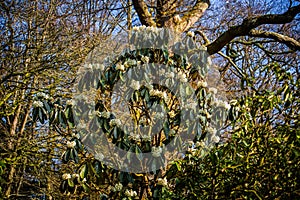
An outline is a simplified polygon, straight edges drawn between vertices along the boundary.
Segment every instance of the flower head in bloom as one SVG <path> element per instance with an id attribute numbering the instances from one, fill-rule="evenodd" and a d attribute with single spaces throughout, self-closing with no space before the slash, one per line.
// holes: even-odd
<path id="1" fill-rule="evenodd" d="M 204 147 L 205 145 L 205 144 L 202 140 L 201 142 L 197 141 L 195 145 L 197 146 L 195 147 Z"/>
<path id="2" fill-rule="evenodd" d="M 37 97 L 39 97 L 47 100 L 48 99 L 50 98 L 49 95 L 42 92 L 38 92 L 37 95 Z"/>
<path id="3" fill-rule="evenodd" d="M 133 189 L 128 190 L 127 188 L 125 191 L 125 195 L 128 197 L 133 197 L 137 196 L 137 192 L 132 190 Z"/>
<path id="4" fill-rule="evenodd" d="M 100 161 L 103 161 L 104 157 L 105 156 L 101 153 L 97 153 L 95 156 L 96 159 Z"/>
<path id="5" fill-rule="evenodd" d="M 159 74 L 165 74 L 166 73 L 165 69 L 159 69 Z"/>
<path id="6" fill-rule="evenodd" d="M 174 72 L 166 72 L 165 74 L 166 78 L 174 78 L 175 76 Z"/>
<path id="7" fill-rule="evenodd" d="M 81 122 L 81 124 L 80 122 L 77 126 L 76 124 L 77 127 L 77 130 L 84 129 L 86 129 L 86 124 Z"/>
<path id="8" fill-rule="evenodd" d="M 108 112 L 100 112 L 96 114 L 100 117 L 106 118 L 106 119 L 110 118 L 110 114 L 112 113 Z"/>
<path id="9" fill-rule="evenodd" d="M 166 103 L 168 100 L 169 102 L 169 98 L 167 93 L 163 91 L 160 91 L 155 89 L 151 89 L 149 92 L 150 95 L 153 96 L 157 96 L 164 99 Z"/>
<path id="10" fill-rule="evenodd" d="M 168 113 L 170 117 L 170 118 L 174 118 L 176 115 L 175 111 L 173 110 L 172 110 Z"/>
<path id="11" fill-rule="evenodd" d="M 68 100 L 67 99 L 66 104 L 72 106 L 74 105 L 74 101 L 72 100 Z"/>
<path id="12" fill-rule="evenodd" d="M 92 64 L 86 64 L 84 67 L 86 68 L 84 69 L 88 71 L 93 69 L 93 68 Z"/>
<path id="13" fill-rule="evenodd" d="M 132 88 L 135 90 L 139 90 L 140 86 L 140 85 L 139 81 L 132 80 L 132 82 L 130 86 Z"/>
<path id="14" fill-rule="evenodd" d="M 181 80 L 179 81 L 184 83 L 188 81 L 186 74 L 181 71 L 178 72 L 178 78 Z"/>
<path id="15" fill-rule="evenodd" d="M 163 119 L 165 115 L 164 112 L 158 112 L 156 113 L 155 114 L 155 118 L 158 119 Z"/>
<path id="16" fill-rule="evenodd" d="M 183 106 L 185 107 L 183 108 L 190 109 L 196 109 L 198 105 L 197 104 L 196 102 L 189 102 Z"/>
<path id="17" fill-rule="evenodd" d="M 187 36 L 192 37 L 196 36 L 195 35 L 195 33 L 190 31 L 188 31 Z"/>
<path id="18" fill-rule="evenodd" d="M 117 63 L 116 66 L 116 70 L 124 71 L 125 70 L 125 66 L 119 63 Z"/>
<path id="19" fill-rule="evenodd" d="M 153 157 L 157 157 L 156 158 L 161 156 L 162 150 L 162 148 L 160 147 L 154 147 L 156 146 L 152 147 L 151 152 Z"/>
<path id="20" fill-rule="evenodd" d="M 213 142 L 218 143 L 219 143 L 220 139 L 220 137 L 216 135 L 213 135 L 212 140 Z"/>
<path id="21" fill-rule="evenodd" d="M 67 147 L 70 148 L 74 148 L 76 146 L 76 142 L 74 141 L 69 142 L 71 141 L 67 141 Z"/>
<path id="22" fill-rule="evenodd" d="M 110 126 L 116 126 L 120 127 L 122 123 L 121 122 L 119 119 L 112 119 L 109 123 Z"/>
<path id="23" fill-rule="evenodd" d="M 208 91 L 208 92 L 213 94 L 217 94 L 218 90 L 217 89 L 212 87 L 213 88 L 209 88 Z"/>
<path id="24" fill-rule="evenodd" d="M 206 81 L 200 81 L 197 83 L 197 87 L 199 87 L 206 88 L 208 85 Z"/>
<path id="25" fill-rule="evenodd" d="M 104 64 L 100 64 L 98 63 L 94 65 L 94 69 L 102 71 L 105 70 L 105 65 Z"/>
<path id="26" fill-rule="evenodd" d="M 117 183 L 114 188 L 115 188 L 115 191 L 121 191 L 123 187 L 122 183 Z"/>
<path id="27" fill-rule="evenodd" d="M 67 180 L 72 178 L 71 174 L 68 174 L 66 173 L 62 175 L 63 180 Z"/>
<path id="28" fill-rule="evenodd" d="M 158 178 L 157 181 L 157 185 L 166 186 L 168 185 L 168 182 L 166 176 L 165 178 L 161 179 L 163 178 Z"/>
<path id="29" fill-rule="evenodd" d="M 136 141 L 140 141 L 140 136 L 137 134 L 132 134 L 127 137 L 130 139 Z"/>
<path id="30" fill-rule="evenodd" d="M 231 106 L 230 107 L 230 103 L 229 105 L 226 101 L 220 100 L 215 100 L 214 103 L 217 107 L 222 107 L 228 110 L 229 110 Z"/>
<path id="31" fill-rule="evenodd" d="M 237 104 L 237 100 L 233 99 L 234 100 L 230 100 L 230 104 L 234 106 Z"/>
<path id="32" fill-rule="evenodd" d="M 139 27 L 138 26 L 134 26 L 132 30 L 134 31 L 138 31 L 139 29 Z"/>
<path id="33" fill-rule="evenodd" d="M 217 132 L 217 130 L 216 129 L 211 127 L 207 127 L 207 133 L 208 131 L 211 135 L 215 135 Z"/>
<path id="34" fill-rule="evenodd" d="M 152 136 L 146 135 L 142 135 L 142 140 L 146 142 L 150 142 L 152 138 L 150 137 Z"/>
<path id="35" fill-rule="evenodd" d="M 72 174 L 72 178 L 78 178 L 79 176 L 79 174 Z"/>
<path id="36" fill-rule="evenodd" d="M 230 104 L 224 101 L 223 102 L 223 107 L 228 110 L 229 110 L 231 106 L 230 105 Z"/>
<path id="37" fill-rule="evenodd" d="M 180 16 L 178 14 L 174 16 L 174 21 L 177 25 L 178 24 L 182 21 Z"/>
<path id="38" fill-rule="evenodd" d="M 141 59 L 144 63 L 149 63 L 150 59 L 148 56 L 142 56 Z"/>
<path id="39" fill-rule="evenodd" d="M 37 107 L 43 107 L 43 103 L 40 101 L 34 101 L 32 105 L 34 105 L 32 106 L 36 108 Z"/>

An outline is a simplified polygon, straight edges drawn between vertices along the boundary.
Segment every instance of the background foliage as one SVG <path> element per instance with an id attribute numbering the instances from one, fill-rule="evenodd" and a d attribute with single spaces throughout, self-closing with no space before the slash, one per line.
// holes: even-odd
<path id="1" fill-rule="evenodd" d="M 0 61 L 0 138 L 0 198 L 13 199 L 60 199 L 71 198 L 92 199 L 145 198 L 170 199 L 222 199 L 226 198 L 243 199 L 296 199 L 300 197 L 299 177 L 300 156 L 299 109 L 299 8 L 298 1 L 205 1 L 159 1 L 42 1 L 4 1 L 0 3 L 1 56 Z M 194 32 L 193 39 L 198 43 L 207 47 L 212 59 L 221 75 L 210 74 L 206 82 L 214 80 L 217 88 L 224 93 L 231 102 L 227 124 L 224 128 L 221 142 L 205 157 L 201 157 L 201 145 L 187 153 L 184 159 L 172 162 L 166 169 L 147 174 L 136 174 L 116 171 L 102 164 L 100 158 L 95 159 L 81 142 L 81 135 L 75 131 L 69 101 L 76 72 L 89 52 L 104 39 L 141 24 L 149 26 L 167 27 L 182 32 L 185 36 L 189 30 Z M 226 84 L 219 84 L 219 78 Z"/>

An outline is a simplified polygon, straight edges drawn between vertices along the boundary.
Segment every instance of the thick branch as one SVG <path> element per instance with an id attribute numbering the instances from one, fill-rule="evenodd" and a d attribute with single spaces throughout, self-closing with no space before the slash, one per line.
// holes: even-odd
<path id="1" fill-rule="evenodd" d="M 197 22 L 202 16 L 206 10 L 210 5 L 210 1 L 208 0 L 197 0 L 196 4 L 193 7 L 189 12 L 185 13 L 183 17 L 182 18 L 182 22 L 177 28 L 179 32 L 183 32 L 187 30 Z"/>
<path id="2" fill-rule="evenodd" d="M 132 2 L 135 9 L 142 24 L 148 26 L 156 26 L 156 24 L 153 19 L 150 12 L 148 10 L 147 4 L 142 0 L 133 0 Z"/>
<path id="3" fill-rule="evenodd" d="M 290 37 L 274 32 L 263 31 L 257 30 L 252 30 L 249 32 L 249 36 L 256 37 L 267 38 L 271 38 L 277 41 L 285 44 L 290 48 L 293 50 L 300 50 L 300 42 Z"/>
<path id="4" fill-rule="evenodd" d="M 207 46 L 208 53 L 211 55 L 218 52 L 219 51 L 227 44 L 236 37 L 240 36 L 244 36 L 249 34 L 251 30 L 261 25 L 266 24 L 283 24 L 291 22 L 298 13 L 300 13 L 300 5 L 289 8 L 286 13 L 280 14 L 274 14 L 264 15 L 256 17 L 250 18 L 245 19 L 241 25 L 236 26 L 232 27 L 224 33 L 218 38 L 213 42 Z"/>
<path id="5" fill-rule="evenodd" d="M 176 7 L 178 6 L 177 1 L 178 0 L 157 0 L 157 11 L 156 18 L 157 26 L 160 27 L 166 27 L 169 25 L 165 24 L 176 15 Z"/>
<path id="6" fill-rule="evenodd" d="M 165 27 L 173 29 L 173 30 L 178 32 L 181 33 L 187 30 L 195 24 L 202 16 L 210 4 L 209 0 L 197 0 L 197 1 L 193 7 L 191 9 L 184 13 L 184 14 L 181 18 L 179 15 L 175 15 L 167 20 L 164 24 Z"/>

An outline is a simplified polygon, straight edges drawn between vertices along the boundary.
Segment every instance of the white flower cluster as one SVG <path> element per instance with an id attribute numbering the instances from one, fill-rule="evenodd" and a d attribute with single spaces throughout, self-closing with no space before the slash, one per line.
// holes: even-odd
<path id="1" fill-rule="evenodd" d="M 101 153 L 97 153 L 95 156 L 96 159 L 100 161 L 103 161 L 104 159 L 104 155 Z"/>
<path id="2" fill-rule="evenodd" d="M 178 77 L 180 80 L 180 82 L 184 83 L 188 81 L 187 77 L 185 73 L 181 71 L 178 72 Z"/>
<path id="3" fill-rule="evenodd" d="M 79 174 L 72 174 L 72 178 L 79 178 Z"/>
<path id="4" fill-rule="evenodd" d="M 145 63 L 149 63 L 150 59 L 148 56 L 141 56 L 141 60 Z"/>
<path id="5" fill-rule="evenodd" d="M 218 143 L 220 141 L 220 137 L 216 135 L 217 131 L 216 129 L 212 127 L 208 127 L 207 130 L 207 131 L 211 136 L 211 140 L 216 143 Z"/>
<path id="6" fill-rule="evenodd" d="M 206 127 L 208 128 L 206 129 L 209 134 L 214 135 L 218 132 L 217 131 L 215 128 L 208 126 L 210 127 Z"/>
<path id="7" fill-rule="evenodd" d="M 74 148 L 76 146 L 76 142 L 74 141 L 69 142 L 71 141 L 67 141 L 67 147 L 70 148 Z"/>
<path id="8" fill-rule="evenodd" d="M 160 30 L 162 30 L 162 28 L 152 27 L 147 27 L 144 25 L 142 26 L 137 26 L 133 27 L 133 31 L 138 32 L 142 32 L 151 33 L 149 32 L 159 33 Z"/>
<path id="9" fill-rule="evenodd" d="M 133 65 L 136 65 L 137 64 L 136 60 L 130 59 L 128 60 L 124 63 L 125 68 L 126 67 L 127 68 Z"/>
<path id="10" fill-rule="evenodd" d="M 230 103 L 229 105 L 226 101 L 219 100 L 215 100 L 214 102 L 215 106 L 219 107 L 223 107 L 227 110 L 229 110 L 231 106 L 230 107 Z"/>
<path id="11" fill-rule="evenodd" d="M 116 70 L 125 71 L 125 66 L 119 63 L 117 63 L 116 66 Z"/>
<path id="12" fill-rule="evenodd" d="M 164 91 L 157 90 L 155 89 L 151 89 L 149 92 L 150 95 L 153 96 L 157 96 L 164 99 L 166 103 L 167 102 L 169 101 L 169 98 L 166 92 Z"/>
<path id="13" fill-rule="evenodd" d="M 74 106 L 75 102 L 72 100 L 67 100 L 66 103 L 67 105 Z"/>
<path id="14" fill-rule="evenodd" d="M 151 150 L 151 152 L 154 158 L 155 157 L 156 158 L 161 156 L 162 150 L 162 148 L 161 147 L 157 147 L 153 146 Z"/>
<path id="15" fill-rule="evenodd" d="M 216 135 L 213 135 L 212 137 L 212 141 L 216 143 L 219 143 L 220 139 L 220 137 Z"/>
<path id="16" fill-rule="evenodd" d="M 172 129 L 171 129 L 169 133 L 169 136 L 175 136 L 176 135 L 176 131 Z"/>
<path id="17" fill-rule="evenodd" d="M 164 186 L 164 187 L 168 185 L 168 182 L 166 176 L 165 178 L 161 179 L 163 178 L 158 178 L 157 181 L 157 185 L 159 185 Z"/>
<path id="18" fill-rule="evenodd" d="M 236 101 L 238 100 L 233 99 L 232 101 L 231 99 L 229 103 L 231 103 L 229 104 L 234 106 L 237 105 L 238 102 Z"/>
<path id="19" fill-rule="evenodd" d="M 123 187 L 122 183 L 117 183 L 115 186 L 116 191 L 121 191 Z"/>
<path id="20" fill-rule="evenodd" d="M 188 31 L 187 36 L 192 37 L 196 36 L 195 35 L 195 33 L 190 31 Z"/>
<path id="21" fill-rule="evenodd" d="M 132 134 L 127 137 L 130 139 L 136 141 L 140 141 L 140 136 L 137 134 Z"/>
<path id="22" fill-rule="evenodd" d="M 86 129 L 86 125 L 82 120 L 80 123 L 76 125 L 77 129 L 78 130 L 82 129 Z"/>
<path id="23" fill-rule="evenodd" d="M 120 120 L 121 119 L 112 119 L 111 121 L 110 119 L 109 125 L 112 126 L 116 126 L 120 127 L 122 124 Z"/>
<path id="24" fill-rule="evenodd" d="M 163 119 L 165 115 L 164 112 L 158 112 L 156 113 L 155 113 L 154 117 L 157 119 Z"/>
<path id="25" fill-rule="evenodd" d="M 222 137 L 222 142 L 228 142 L 232 137 L 233 136 L 229 133 L 224 133 L 220 136 Z"/>
<path id="26" fill-rule="evenodd" d="M 169 112 L 168 113 L 170 117 L 170 118 L 174 118 L 176 115 L 175 111 L 173 110 L 172 110 Z"/>
<path id="27" fill-rule="evenodd" d="M 206 88 L 208 85 L 206 81 L 199 81 L 197 84 L 198 89 L 199 87 Z"/>
<path id="28" fill-rule="evenodd" d="M 96 63 L 98 64 L 94 64 L 94 69 L 104 71 L 105 69 L 105 65 L 104 64 L 100 64 Z"/>
<path id="29" fill-rule="evenodd" d="M 128 190 L 127 188 L 125 191 L 125 195 L 128 197 L 133 197 L 137 196 L 137 192 L 132 190 L 133 189 Z"/>
<path id="30" fill-rule="evenodd" d="M 97 115 L 100 117 L 106 118 L 106 119 L 110 118 L 111 113 L 109 112 L 97 112 Z"/>
<path id="31" fill-rule="evenodd" d="M 71 174 L 68 174 L 66 173 L 62 175 L 62 179 L 65 180 L 71 179 L 72 178 Z"/>
<path id="32" fill-rule="evenodd" d="M 48 99 L 50 98 L 49 95 L 42 92 L 38 92 L 36 95 L 36 96 L 47 100 Z"/>
<path id="33" fill-rule="evenodd" d="M 110 190 L 112 190 L 114 192 L 118 192 L 122 190 L 123 188 L 123 187 L 122 183 L 117 183 L 115 186 L 110 188 Z"/>
<path id="34" fill-rule="evenodd" d="M 203 141 L 199 142 L 201 141 L 197 141 L 195 144 L 195 147 L 205 147 L 205 143 Z"/>
<path id="35" fill-rule="evenodd" d="M 215 88 L 212 87 L 208 89 L 208 92 L 213 94 L 217 94 L 218 90 Z"/>
<path id="36" fill-rule="evenodd" d="M 80 139 L 80 134 L 78 133 L 72 133 L 72 137 L 79 139 Z"/>
<path id="37" fill-rule="evenodd" d="M 160 74 L 166 74 L 166 70 L 162 68 L 163 69 L 159 69 L 158 72 Z"/>
<path id="38" fill-rule="evenodd" d="M 151 142 L 152 137 L 148 135 L 142 135 L 142 140 L 146 142 Z"/>
<path id="39" fill-rule="evenodd" d="M 174 20 L 176 24 L 178 24 L 183 20 L 181 18 L 178 14 L 174 16 Z"/>
<path id="40" fill-rule="evenodd" d="M 151 120 L 149 118 L 144 117 L 140 118 L 139 123 L 139 124 L 144 125 L 152 123 L 151 122 Z"/>
<path id="41" fill-rule="evenodd" d="M 165 75 L 166 78 L 174 78 L 175 77 L 175 73 L 173 72 L 166 72 Z"/>
<path id="42" fill-rule="evenodd" d="M 34 101 L 32 105 L 34 105 L 32 106 L 36 108 L 37 107 L 43 107 L 43 103 L 40 101 Z"/>
<path id="43" fill-rule="evenodd" d="M 197 107 L 197 102 L 192 101 L 188 101 L 187 103 L 183 105 L 183 108 L 190 109 L 196 109 Z"/>
<path id="44" fill-rule="evenodd" d="M 89 71 L 93 69 L 93 68 L 92 64 L 85 64 L 84 67 L 86 71 Z"/>
<path id="45" fill-rule="evenodd" d="M 140 88 L 140 82 L 135 80 L 132 80 L 132 82 L 130 86 L 132 88 L 135 90 L 139 90 Z"/>

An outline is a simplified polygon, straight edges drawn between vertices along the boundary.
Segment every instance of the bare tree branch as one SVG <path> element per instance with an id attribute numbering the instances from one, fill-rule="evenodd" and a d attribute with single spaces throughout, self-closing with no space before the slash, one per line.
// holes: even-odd
<path id="1" fill-rule="evenodd" d="M 249 36 L 256 37 L 267 38 L 271 38 L 277 41 L 285 44 L 289 47 L 294 50 L 300 50 L 300 42 L 292 38 L 275 32 L 271 32 L 258 30 L 252 30 L 249 32 Z"/>
<path id="2" fill-rule="evenodd" d="M 213 54 L 217 53 L 219 51 L 227 44 L 233 39 L 236 37 L 248 35 L 251 30 L 261 25 L 266 24 L 283 24 L 291 22 L 298 13 L 300 13 L 300 5 L 289 8 L 285 13 L 281 14 L 271 14 L 250 18 L 245 19 L 241 25 L 236 26 L 232 27 L 228 30 L 225 32 L 213 42 L 207 46 L 208 53 L 212 55 Z"/>

